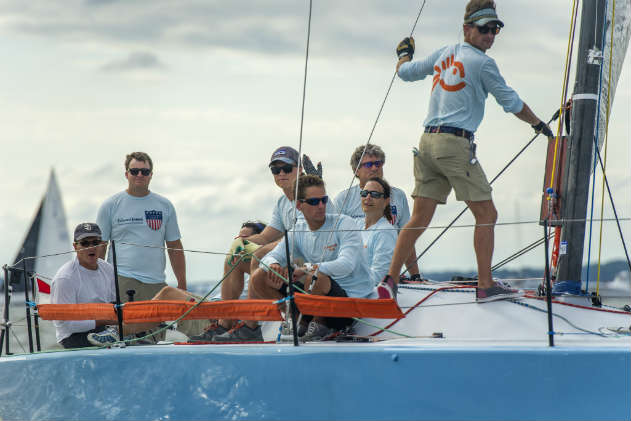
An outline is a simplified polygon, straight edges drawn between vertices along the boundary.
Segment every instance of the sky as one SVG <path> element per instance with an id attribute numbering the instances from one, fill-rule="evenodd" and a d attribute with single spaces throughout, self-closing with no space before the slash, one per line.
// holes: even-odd
<path id="1" fill-rule="evenodd" d="M 272 150 L 284 144 L 298 148 L 308 11 L 308 1 L 82 0 L 45 0 L 36 1 L 0 1 L 0 122 L 2 129 L 2 204 L 0 208 L 0 262 L 12 262 L 43 194 L 51 168 L 56 170 L 70 229 L 80 222 L 95 220 L 98 207 L 108 197 L 125 188 L 123 157 L 133 151 L 146 151 L 155 161 L 151 190 L 168 197 L 176 207 L 184 248 L 202 251 L 225 252 L 243 221 L 257 218 L 268 222 L 280 193 L 267 167 Z M 314 161 L 322 161 L 328 191 L 332 196 L 351 184 L 350 156 L 355 147 L 366 143 L 394 70 L 396 44 L 410 32 L 422 1 L 315 1 L 313 7 L 302 148 Z M 560 103 L 571 8 L 571 1 L 499 0 L 496 8 L 505 25 L 488 54 L 495 59 L 504 77 L 541 119 L 548 120 Z M 527 222 L 496 227 L 495 263 L 542 236 L 538 221 L 546 145 L 541 137 L 493 187 L 500 223 Z M 385 179 L 408 193 L 413 189 L 412 148 L 418 144 L 431 86 L 431 78 L 410 84 L 396 79 L 371 141 L 386 151 Z M 629 147 L 631 90 L 628 54 L 615 97 L 610 123 L 607 171 L 620 217 L 631 217 L 631 155 Z M 531 128 L 503 110 L 489 97 L 485 117 L 476 135 L 480 162 L 491 179 L 534 134 Z M 462 18 L 466 2 L 427 0 L 414 34 L 418 58 L 444 45 L 462 41 Z M 468 271 L 475 267 L 470 226 L 452 229 L 421 260 L 421 271 Z M 187 276 L 190 283 L 221 277 L 221 256 L 187 252 Z M 614 224 L 604 223 L 602 261 L 624 258 Z M 464 206 L 451 195 L 447 205 L 439 207 L 432 226 L 445 226 Z M 543 249 L 536 249 L 509 267 L 542 266 Z M 438 231 L 430 228 L 417 242 L 417 251 L 423 251 Z M 596 216 L 600 215 L 600 187 L 596 187 Z M 631 223 L 623 222 L 624 237 L 631 238 Z M 467 214 L 458 224 L 471 224 L 474 220 Z M 604 217 L 612 216 L 611 208 L 605 200 Z M 168 280 L 175 279 L 168 267 Z"/>

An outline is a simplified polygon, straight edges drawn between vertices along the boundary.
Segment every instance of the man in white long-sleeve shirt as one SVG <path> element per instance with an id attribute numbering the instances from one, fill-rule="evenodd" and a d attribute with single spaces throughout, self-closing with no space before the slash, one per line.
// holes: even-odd
<path id="1" fill-rule="evenodd" d="M 294 271 L 294 278 L 299 281 L 298 286 L 305 290 L 309 290 L 314 274 L 316 278 L 311 294 L 344 297 L 368 297 L 373 289 L 363 256 L 361 236 L 353 219 L 345 215 L 326 214 L 326 204 L 328 200 L 323 182 L 318 176 L 308 175 L 299 178 L 298 183 L 297 207 L 302 213 L 305 219 L 297 220 L 295 231 L 289 232 L 289 245 L 293 244 L 296 253 L 313 266 L 299 268 Z M 254 272 L 250 281 L 249 298 L 255 299 L 280 299 L 287 294 L 285 281 L 272 271 L 287 277 L 287 263 L 284 238 L 275 248 L 262 259 L 260 267 Z M 353 319 L 327 318 L 316 317 L 309 323 L 304 338 L 310 340 L 322 338 L 349 325 Z M 254 321 L 247 321 L 242 325 L 221 335 L 213 337 L 215 341 L 262 341 L 261 327 Z"/>
<path id="2" fill-rule="evenodd" d="M 77 226 L 74 232 L 74 247 L 77 253 L 75 258 L 63 265 L 58 271 L 52 280 L 51 300 L 53 304 L 101 303 L 107 303 L 115 301 L 114 271 L 111 265 L 98 257 L 99 249 L 103 247 L 100 227 L 94 223 L 82 223 Z M 56 340 L 65 348 L 76 348 L 94 346 L 86 340 L 89 333 L 101 331 L 106 325 L 116 323 L 116 320 L 91 320 L 63 321 L 55 320 L 54 324 L 56 331 Z"/>

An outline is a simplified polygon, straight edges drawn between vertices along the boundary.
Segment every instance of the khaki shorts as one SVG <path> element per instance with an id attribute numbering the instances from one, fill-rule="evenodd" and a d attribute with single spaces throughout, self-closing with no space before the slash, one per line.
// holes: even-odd
<path id="1" fill-rule="evenodd" d="M 492 200 L 491 187 L 480 165 L 479 161 L 474 164 L 470 163 L 471 157 L 470 144 L 466 138 L 447 133 L 423 133 L 419 146 L 419 153 L 414 159 L 415 188 L 412 193 L 412 197 L 427 197 L 444 204 L 453 187 L 458 201 L 479 201 Z"/>

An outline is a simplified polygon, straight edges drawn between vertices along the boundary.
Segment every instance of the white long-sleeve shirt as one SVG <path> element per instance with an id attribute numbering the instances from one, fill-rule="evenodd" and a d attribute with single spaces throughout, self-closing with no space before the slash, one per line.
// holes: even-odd
<path id="1" fill-rule="evenodd" d="M 98 269 L 94 270 L 88 269 L 80 265 L 78 259 L 75 257 L 60 268 L 53 279 L 51 289 L 51 303 L 56 304 L 101 303 L 108 303 L 116 300 L 113 266 L 101 259 L 97 260 Z M 95 328 L 95 320 L 61 321 L 56 319 L 53 323 L 56 329 L 56 340 L 60 342 L 74 333 L 90 331 Z"/>
<path id="2" fill-rule="evenodd" d="M 381 217 L 378 221 L 367 229 L 365 229 L 365 217 L 356 221 L 358 225 L 362 230 L 361 233 L 364 250 L 368 264 L 369 270 L 369 275 L 373 285 L 377 285 L 383 278 L 388 273 L 393 253 L 397 240 L 397 230 L 387 221 L 385 217 Z"/>
<path id="3" fill-rule="evenodd" d="M 349 216 L 330 214 L 326 213 L 325 223 L 317 231 L 311 231 L 304 219 L 299 219 L 296 224 L 295 232 L 288 232 L 290 251 L 293 240 L 296 253 L 312 264 L 318 264 L 319 271 L 336 281 L 346 292 L 349 297 L 366 297 L 371 294 L 374 285 L 371 282 L 362 248 L 361 236 L 355 223 Z M 263 258 L 261 267 L 266 271 L 266 266 L 276 263 L 286 267 L 285 238 L 274 249 Z"/>

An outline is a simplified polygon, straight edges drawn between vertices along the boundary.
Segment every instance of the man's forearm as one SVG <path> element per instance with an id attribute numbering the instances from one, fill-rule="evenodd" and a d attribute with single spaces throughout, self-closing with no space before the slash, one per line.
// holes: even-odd
<path id="1" fill-rule="evenodd" d="M 177 280 L 179 289 L 186 290 L 186 269 L 185 258 L 181 241 L 177 240 L 173 242 L 167 242 L 169 258 L 171 263 L 172 268 Z"/>
<path id="2" fill-rule="evenodd" d="M 523 104 L 522 110 L 519 112 L 514 114 L 515 116 L 521 120 L 530 124 L 530 125 L 534 125 L 538 124 L 541 120 L 535 115 L 525 102 Z"/>

